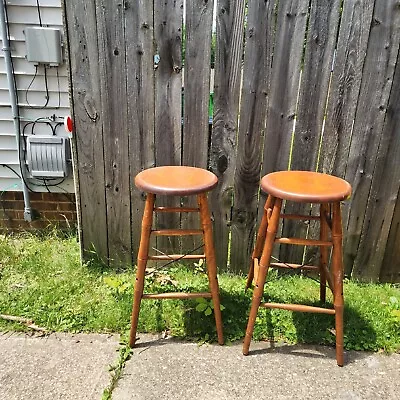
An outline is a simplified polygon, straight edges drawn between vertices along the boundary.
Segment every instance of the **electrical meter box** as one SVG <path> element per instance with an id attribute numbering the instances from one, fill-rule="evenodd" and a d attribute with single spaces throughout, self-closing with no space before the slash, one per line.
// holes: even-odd
<path id="1" fill-rule="evenodd" d="M 26 56 L 27 60 L 36 64 L 47 64 L 51 66 L 59 66 L 62 62 L 62 49 L 61 32 L 59 28 L 39 27 L 28 27 L 24 29 L 27 55 Z"/>
<path id="2" fill-rule="evenodd" d="M 49 178 L 63 178 L 69 175 L 70 168 L 69 168 L 71 157 L 69 138 L 57 136 L 45 136 L 33 135 L 27 137 L 26 158 L 29 172 L 33 178 L 40 178 L 44 179 Z"/>

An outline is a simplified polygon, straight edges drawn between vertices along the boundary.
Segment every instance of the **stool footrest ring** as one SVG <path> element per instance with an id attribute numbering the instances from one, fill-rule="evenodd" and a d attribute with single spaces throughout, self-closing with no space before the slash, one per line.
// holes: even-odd
<path id="1" fill-rule="evenodd" d="M 187 254 L 185 255 L 175 254 L 173 255 L 162 255 L 148 256 L 148 260 L 159 261 L 180 260 L 194 259 L 192 260 L 200 259 L 204 259 L 206 258 L 205 254 L 198 254 L 200 255 L 194 254 Z"/>
<path id="2" fill-rule="evenodd" d="M 158 236 L 176 236 L 195 235 L 203 235 L 203 232 L 204 233 L 202 229 L 164 229 L 162 230 L 154 230 L 150 233 L 157 235 Z"/>
<path id="3" fill-rule="evenodd" d="M 179 292 L 171 292 L 173 293 L 169 293 L 147 294 L 143 294 L 142 298 L 145 299 L 183 299 L 202 298 L 211 298 L 212 296 L 210 292 L 187 293 Z"/>
<path id="4" fill-rule="evenodd" d="M 335 310 L 333 309 L 329 309 L 320 307 L 306 306 L 308 305 L 293 304 L 271 303 L 261 303 L 260 306 L 261 307 L 272 309 L 282 309 L 292 311 L 305 312 L 316 313 L 335 314 Z"/>
<path id="5" fill-rule="evenodd" d="M 326 246 L 328 247 L 333 245 L 331 241 L 324 241 L 311 239 L 291 238 L 275 238 L 275 243 L 289 244 L 293 245 L 312 246 Z"/>

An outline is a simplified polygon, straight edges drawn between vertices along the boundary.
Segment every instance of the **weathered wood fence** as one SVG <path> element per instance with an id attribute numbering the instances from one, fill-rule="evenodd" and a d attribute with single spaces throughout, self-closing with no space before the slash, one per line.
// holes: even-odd
<path id="1" fill-rule="evenodd" d="M 344 206 L 345 247 L 344 254 L 346 273 L 364 280 L 400 281 L 400 123 L 400 8 L 398 0 L 188 0 L 185 8 L 182 0 L 67 0 L 64 6 L 68 36 L 72 102 L 75 121 L 75 149 L 80 202 L 81 242 L 85 250 L 95 249 L 98 255 L 114 264 L 134 262 L 138 245 L 144 196 L 134 188 L 133 177 L 140 170 L 157 165 L 180 164 L 209 168 L 219 176 L 219 186 L 210 196 L 214 218 L 215 240 L 219 267 L 237 271 L 247 270 L 260 210 L 265 198 L 259 191 L 259 176 L 275 170 L 296 169 L 322 171 L 343 177 L 353 185 L 353 196 Z M 210 86 L 210 60 L 214 2 L 216 2 L 216 47 L 213 126 L 209 131 L 208 113 Z M 280 247 L 280 257 L 294 261 L 316 257 L 312 249 Z M 288 223 L 283 228 L 283 234 L 314 234 L 314 225 Z M 186 225 L 190 222 L 175 216 L 158 222 Z M 184 69 L 182 59 L 182 43 L 185 47 Z M 315 212 L 310 208 L 302 206 L 303 212 Z M 165 242 L 166 246 L 175 246 L 176 242 Z"/>

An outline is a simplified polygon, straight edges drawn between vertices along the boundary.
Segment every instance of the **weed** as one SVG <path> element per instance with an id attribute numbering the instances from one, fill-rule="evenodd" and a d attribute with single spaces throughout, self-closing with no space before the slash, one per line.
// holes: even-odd
<path id="1" fill-rule="evenodd" d="M 121 375 L 123 370 L 126 363 L 130 358 L 132 354 L 131 348 L 126 344 L 122 343 L 119 349 L 119 356 L 117 361 L 115 365 L 110 365 L 109 369 L 110 373 L 110 382 L 103 392 L 102 396 L 102 400 L 112 400 L 112 393 L 115 388 L 118 381 Z"/>
<path id="2" fill-rule="evenodd" d="M 20 316 L 34 321 L 36 325 L 55 331 L 78 332 L 124 332 L 129 329 L 132 300 L 134 268 L 128 266 L 124 269 L 114 270 L 97 261 L 81 264 L 79 246 L 74 235 L 60 235 L 55 231 L 39 237 L 28 234 L 16 236 L 0 236 L 0 314 Z M 387 284 L 363 284 L 352 281 L 345 281 L 345 349 L 395 351 L 400 349 L 400 290 L 398 286 Z M 142 332 L 159 332 L 166 331 L 171 335 L 205 341 L 216 341 L 216 332 L 211 300 L 206 299 L 196 300 L 142 300 L 138 329 Z M 284 340 L 291 343 L 304 343 L 335 344 L 334 319 L 331 315 L 298 313 L 281 310 L 259 309 L 254 332 L 254 339 Z M 252 292 L 244 290 L 245 282 L 244 277 L 220 273 L 219 278 L 225 337 L 227 342 L 244 338 Z M 186 267 L 175 267 L 155 273 L 146 278 L 145 291 L 151 293 L 170 291 L 197 292 L 208 291 L 207 276 L 202 272 L 203 264 L 197 264 L 194 272 Z M 270 279 L 266 286 L 264 301 L 302 303 L 319 306 L 319 287 L 317 283 L 300 276 L 289 276 L 281 279 Z M 0 319 L 0 330 L 26 330 L 25 326 Z M 327 304 L 332 306 L 332 297 L 327 295 Z"/>

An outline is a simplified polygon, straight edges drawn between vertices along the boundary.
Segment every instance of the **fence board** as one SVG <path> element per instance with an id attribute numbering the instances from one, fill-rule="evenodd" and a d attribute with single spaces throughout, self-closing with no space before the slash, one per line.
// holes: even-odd
<path id="1" fill-rule="evenodd" d="M 303 46 L 309 4 L 309 0 L 291 0 L 289 1 L 280 1 L 279 4 L 276 39 L 274 51 L 270 94 L 268 108 L 263 162 L 262 175 L 277 170 L 286 170 L 289 165 L 289 159 L 294 119 L 296 114 L 296 106 Z"/>
<path id="2" fill-rule="evenodd" d="M 400 9 L 396 0 L 391 0 L 386 2 L 376 1 L 375 6 L 364 68 L 359 100 L 356 115 L 345 178 L 353 187 L 353 196 L 349 202 L 350 212 L 348 208 L 344 210 L 344 221 L 347 228 L 347 237 L 344 248 L 344 257 L 346 268 L 351 267 L 356 257 L 364 221 L 364 217 L 370 190 L 372 178 L 376 164 L 377 152 L 382 134 L 383 124 L 393 77 L 399 45 L 400 35 Z"/>
<path id="3" fill-rule="evenodd" d="M 183 143 L 183 164 L 203 168 L 207 168 L 208 152 L 209 126 L 208 108 L 209 106 L 210 84 L 210 72 L 211 40 L 213 9 L 213 1 L 195 0 L 186 0 L 186 38 L 184 84 L 184 120 Z"/>
<path id="4" fill-rule="evenodd" d="M 380 282 L 387 282 L 400 283 L 400 214 L 400 190 L 397 195 L 396 204 L 388 238 L 387 244 L 383 261 L 381 268 L 380 275 Z"/>
<path id="5" fill-rule="evenodd" d="M 246 271 L 248 267 L 252 248 L 257 216 L 257 202 L 262 155 L 262 138 L 264 134 L 267 100 L 269 85 L 269 73 L 272 50 L 273 36 L 273 15 L 275 8 L 275 1 L 258 2 L 254 0 L 249 3 L 246 37 L 246 42 L 241 101 L 236 172 L 234 178 L 234 202 L 232 216 L 232 240 L 230 265 L 233 271 Z"/>
<path id="6" fill-rule="evenodd" d="M 124 11 L 121 3 L 115 3 L 104 0 L 98 2 L 96 11 L 98 28 L 99 60 L 100 87 L 101 93 L 101 111 L 103 126 L 104 157 L 107 214 L 108 220 L 108 242 L 110 265 L 116 265 L 131 263 L 130 197 L 129 161 L 128 156 L 127 114 L 126 79 L 119 76 L 120 71 L 126 70 L 125 57 Z"/>
<path id="7" fill-rule="evenodd" d="M 133 260 L 135 260 L 138 250 L 140 238 L 140 229 L 144 206 L 144 198 L 139 190 L 134 186 L 133 179 L 136 174 L 144 169 L 153 167 L 155 162 L 154 139 L 154 77 L 153 60 L 154 56 L 153 45 L 154 32 L 153 25 L 153 3 L 146 0 L 131 2 L 129 7 L 125 7 L 126 64 L 129 71 L 126 75 L 127 93 L 127 133 L 129 137 L 129 155 L 131 183 L 131 222 L 132 250 Z"/>
<path id="8" fill-rule="evenodd" d="M 155 149 L 156 165 L 181 165 L 181 133 L 182 123 L 181 119 L 182 63 L 182 32 L 183 0 L 178 1 L 174 0 L 167 1 L 163 0 L 155 0 L 154 5 L 154 21 L 156 54 L 159 58 L 159 62 L 155 66 L 155 140 L 156 144 Z M 180 228 L 180 216 L 176 213 L 162 213 L 157 216 L 157 225 L 160 229 L 169 228 Z M 179 244 L 180 239 L 176 237 L 158 237 L 157 246 L 163 251 L 169 254 L 180 254 Z M 180 198 L 170 197 L 158 197 L 157 205 L 176 207 L 180 205 Z"/>
<path id="9" fill-rule="evenodd" d="M 342 15 L 329 95 L 323 140 L 321 146 L 319 169 L 321 172 L 336 175 L 344 178 L 350 145 L 353 126 L 357 105 L 368 42 L 370 28 L 375 0 L 346 0 L 343 5 Z"/>
<path id="10" fill-rule="evenodd" d="M 384 256 L 396 201 L 400 186 L 400 58 L 398 53 L 397 64 L 385 119 L 382 135 L 377 153 L 376 165 L 373 173 L 371 190 L 368 200 L 360 242 L 354 264 L 353 271 L 353 277 L 365 280 L 378 281 Z"/>
<path id="11" fill-rule="evenodd" d="M 213 1 L 195 0 L 186 0 L 186 41 L 184 75 L 184 116 L 182 161 L 183 165 L 207 168 L 209 140 L 209 118 L 208 114 L 210 89 L 211 45 L 212 22 L 213 16 Z M 183 228 L 188 228 L 199 225 L 199 217 L 191 214 L 182 214 L 181 223 Z M 190 251 L 200 243 L 193 237 L 182 238 L 182 244 L 184 251 Z M 182 203 L 186 206 L 193 206 L 198 205 L 193 198 L 184 198 Z"/>
<path id="12" fill-rule="evenodd" d="M 99 61 L 96 16 L 96 1 L 73 0 L 64 2 L 69 46 L 69 56 L 71 80 L 71 92 L 75 130 L 76 159 L 80 202 L 80 224 L 82 228 L 81 243 L 85 258 L 92 253 L 86 253 L 94 249 L 98 257 L 107 262 L 108 256 L 107 231 L 107 220 L 105 198 L 105 189 L 102 122 L 100 117 L 101 111 Z"/>
<path id="13" fill-rule="evenodd" d="M 233 189 L 234 173 L 236 157 L 236 139 L 238 128 L 239 103 L 241 68 L 243 49 L 244 2 L 240 0 L 219 0 L 216 19 L 217 37 L 215 72 L 213 128 L 211 137 L 210 160 L 210 169 L 218 176 L 219 182 L 217 187 L 212 192 L 210 196 L 211 207 L 214 217 L 214 235 L 216 246 L 216 255 L 217 265 L 221 268 L 226 268 L 228 261 L 230 225 Z"/>
<path id="14" fill-rule="evenodd" d="M 306 46 L 300 86 L 295 129 L 290 167 L 291 170 L 316 170 L 329 84 L 338 28 L 341 0 L 317 0 L 312 1 L 307 36 Z M 302 221 L 284 220 L 283 227 L 283 237 L 305 237 L 308 231 L 309 236 L 315 238 L 320 237 L 315 235 L 315 227 L 319 227 L 318 223 L 306 223 Z M 304 246 L 282 246 L 281 248 L 281 258 L 294 263 L 303 263 Z M 311 212 L 311 208 L 309 204 L 289 202 L 284 209 L 287 214 L 307 214 Z M 315 247 L 306 250 L 305 259 L 311 261 L 315 255 Z"/>

